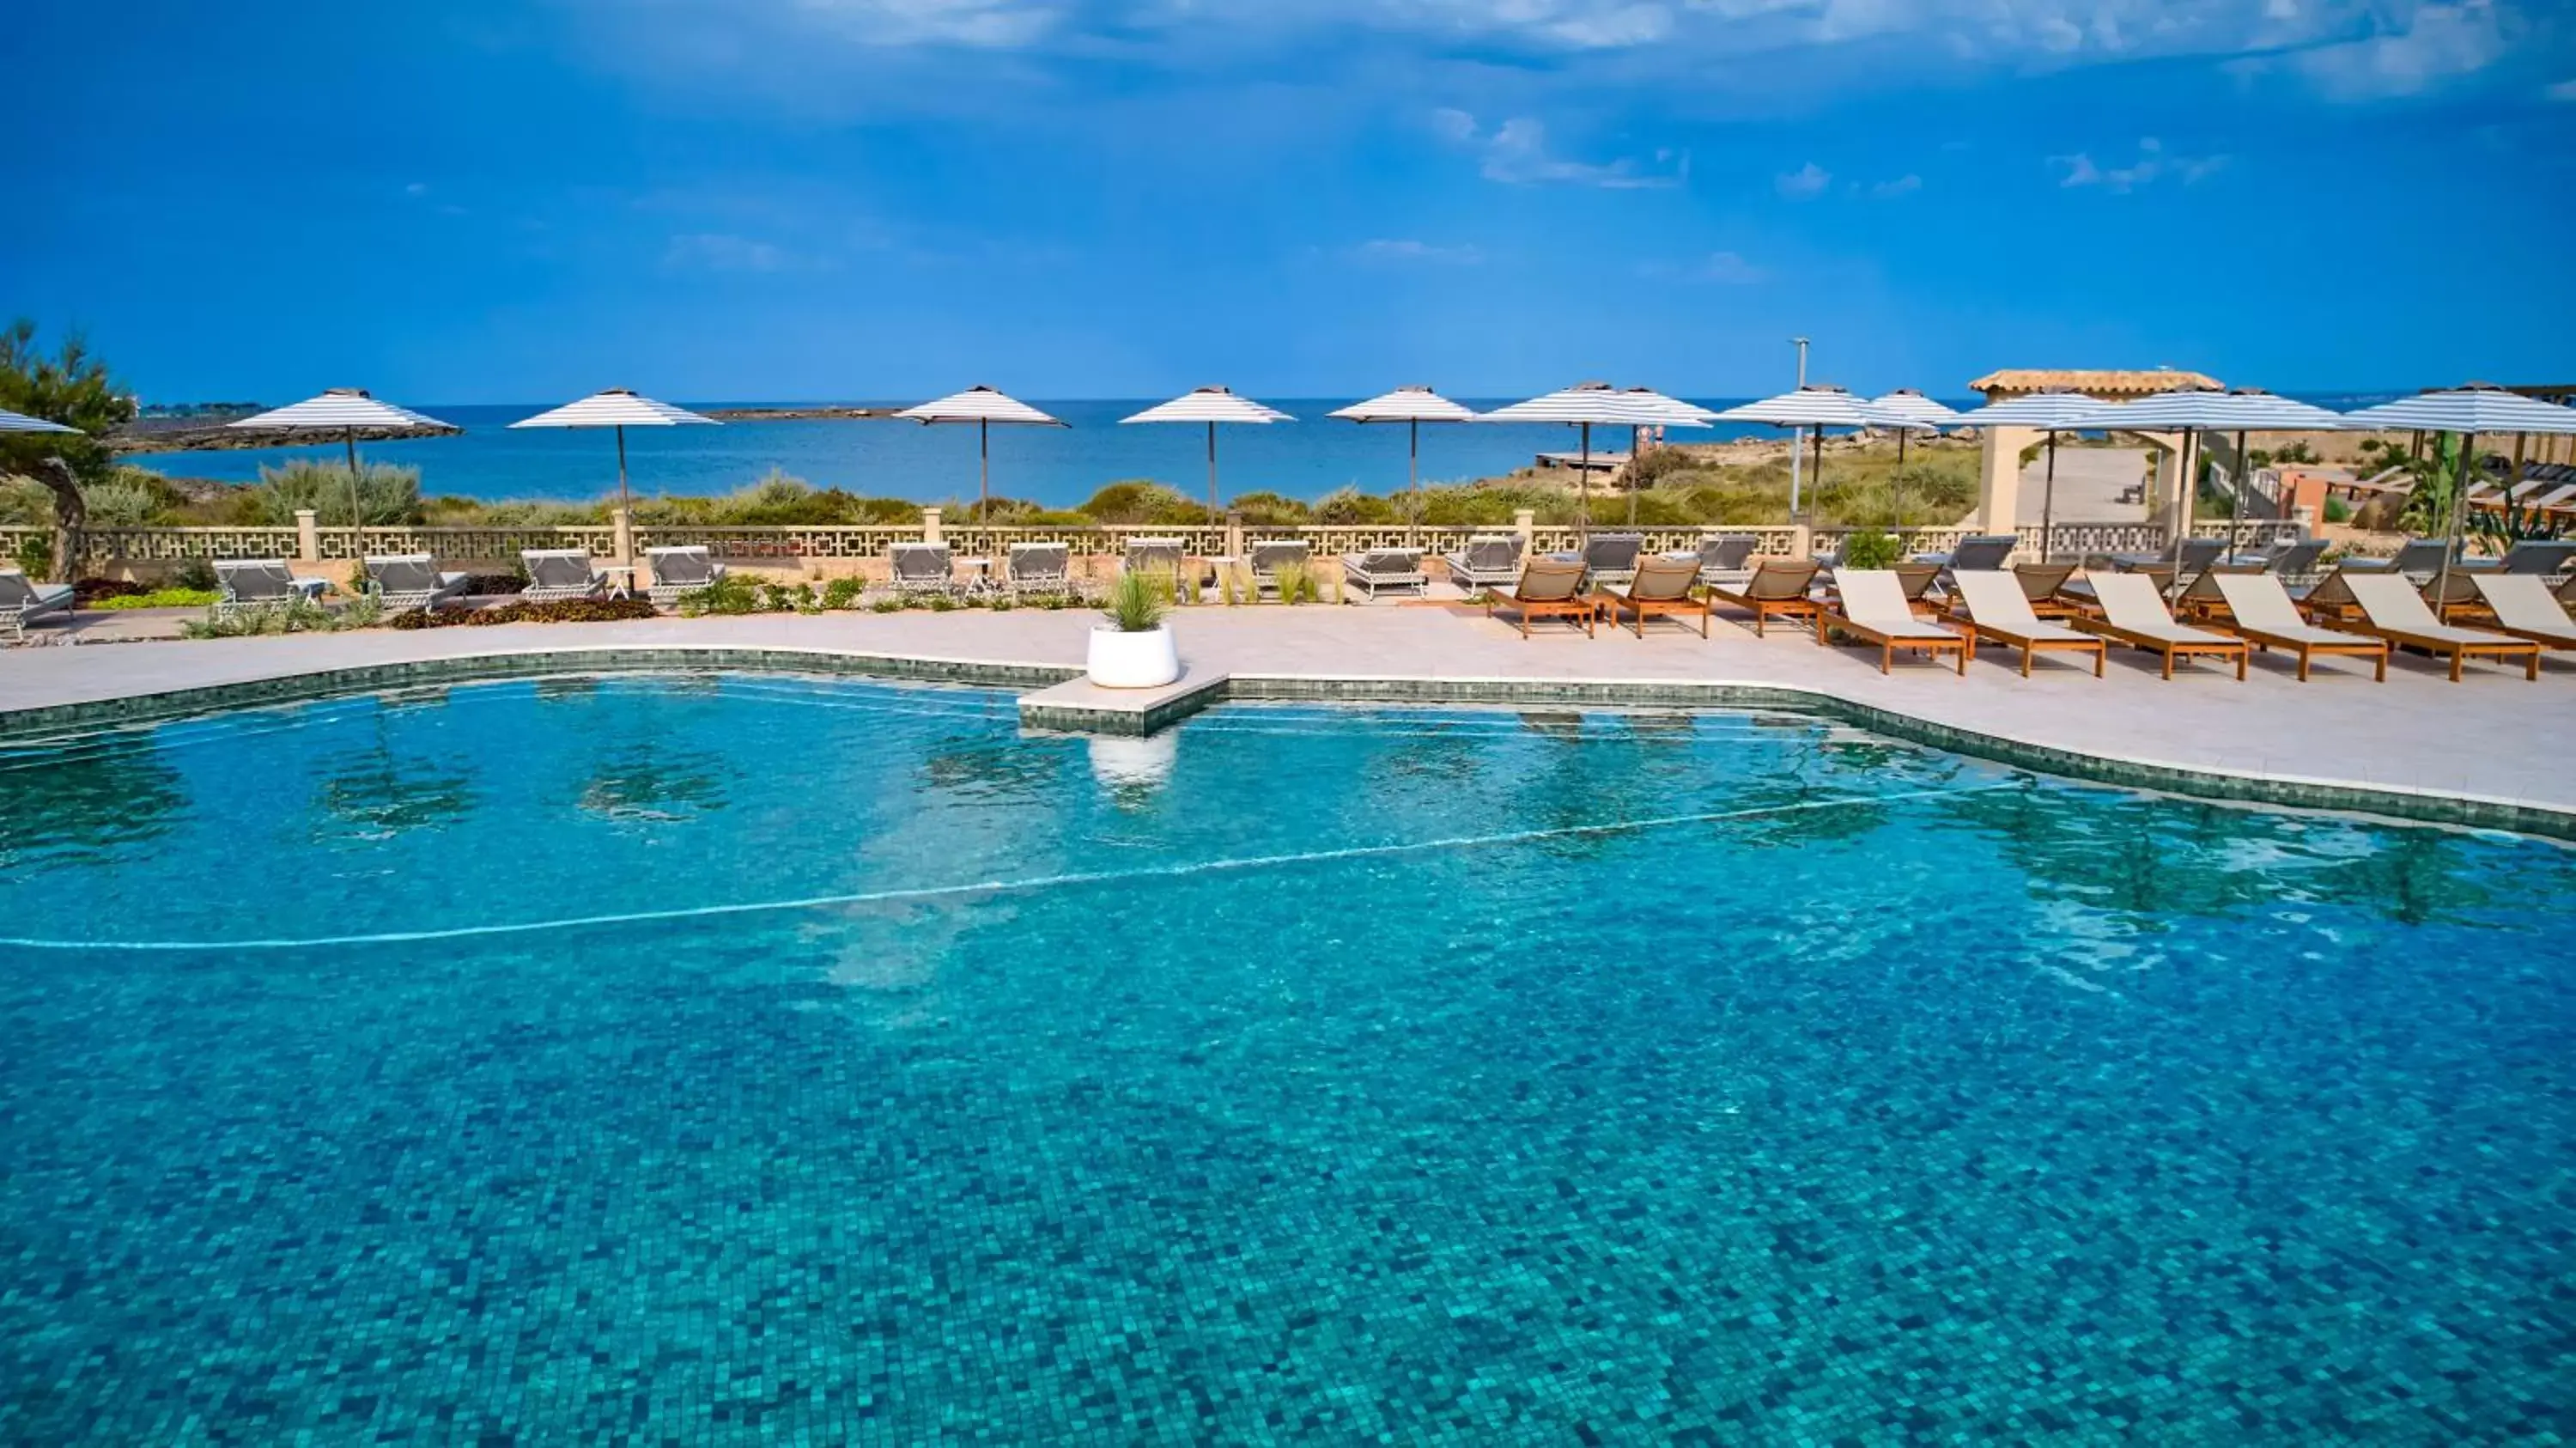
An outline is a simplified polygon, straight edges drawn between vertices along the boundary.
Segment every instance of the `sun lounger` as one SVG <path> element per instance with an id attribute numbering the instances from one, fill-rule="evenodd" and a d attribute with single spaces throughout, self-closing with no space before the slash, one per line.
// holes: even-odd
<path id="1" fill-rule="evenodd" d="M 2364 616 L 2359 628 L 2396 644 L 2448 656 L 2450 681 L 2459 682 L 2468 657 L 2491 654 L 2501 661 L 2524 660 L 2529 680 L 2539 678 L 2540 645 L 2532 640 L 2442 624 L 2413 585 L 2401 576 L 2347 576 L 2346 583 Z"/>
<path id="2" fill-rule="evenodd" d="M 2063 617 L 2074 611 L 2073 606 L 2059 597 L 2078 568 L 2075 563 L 2040 563 L 2026 562 L 2012 566 L 2010 573 L 2019 582 L 2034 615 L 2041 618 Z"/>
<path id="3" fill-rule="evenodd" d="M 2375 661 L 2377 681 L 2386 681 L 2388 644 L 2382 639 L 2318 627 L 2304 620 L 2278 577 L 2268 574 L 2215 574 L 2209 574 L 2230 616 L 2230 630 L 2262 647 L 2296 652 L 2298 681 L 2308 682 L 2313 658 L 2319 654 L 2361 657 Z"/>
<path id="4" fill-rule="evenodd" d="M 714 560 L 710 549 L 701 544 L 649 548 L 644 551 L 649 582 L 646 591 L 651 602 L 662 607 L 674 607 L 684 594 L 708 588 L 727 575 L 726 566 Z"/>
<path id="5" fill-rule="evenodd" d="M 2556 576 L 2568 570 L 2571 559 L 2576 559 L 2576 541 L 2558 540 L 2524 540 L 2512 544 L 2500 560 L 2474 560 L 2454 568 L 2474 573 L 2493 572 L 2542 576 Z"/>
<path id="6" fill-rule="evenodd" d="M 1178 536 L 1136 536 L 1126 540 L 1122 570 L 1129 573 L 1158 574 L 1169 580 L 1176 597 L 1189 602 L 1194 596 L 1191 582 L 1184 579 L 1186 542 Z"/>
<path id="7" fill-rule="evenodd" d="M 1470 591 L 1511 585 L 1520 577 L 1523 540 L 1516 534 L 1480 534 L 1471 536 L 1462 548 L 1443 556 L 1455 584 Z"/>
<path id="8" fill-rule="evenodd" d="M 2473 584 L 2495 617 L 2497 631 L 2553 649 L 2576 649 L 2576 624 L 2549 591 L 2544 579 L 2530 574 L 2473 575 Z"/>
<path id="9" fill-rule="evenodd" d="M 38 584 L 31 581 L 21 569 L 0 569 L 0 632 L 14 640 L 23 639 L 26 622 L 56 614 L 70 615 L 75 606 L 75 588 L 71 583 Z"/>
<path id="10" fill-rule="evenodd" d="M 1303 567 L 1309 562 L 1309 546 L 1305 541 L 1290 539 L 1253 540 L 1248 546 L 1248 565 L 1256 593 L 1278 593 L 1278 573 L 1284 567 Z"/>
<path id="11" fill-rule="evenodd" d="M 299 600 L 314 601 L 329 587 L 327 580 L 295 577 L 284 560 L 221 560 L 214 564 L 219 586 L 218 612 L 230 613 L 248 609 L 282 607 Z"/>
<path id="12" fill-rule="evenodd" d="M 1713 587 L 1709 594 L 1712 601 L 1750 610 L 1754 615 L 1757 638 L 1763 634 L 1770 616 L 1814 619 L 1819 607 L 1808 593 L 1819 567 L 1815 562 L 1765 558 L 1759 562 L 1751 578 L 1739 587 Z"/>
<path id="13" fill-rule="evenodd" d="M 1005 559 L 1004 587 L 1015 597 L 1030 595 L 1068 595 L 1074 592 L 1070 545 L 1062 542 L 1016 542 L 1010 544 Z"/>
<path id="14" fill-rule="evenodd" d="M 1582 560 L 1595 586 L 1627 583 L 1636 576 L 1643 540 L 1640 534 L 1593 534 L 1586 540 Z"/>
<path id="15" fill-rule="evenodd" d="M 1918 615 L 1933 616 L 1939 611 L 1927 599 L 1942 570 L 1938 565 L 1907 562 L 1894 564 L 1890 570 L 1898 580 L 1903 596 L 1911 609 Z"/>
<path id="16" fill-rule="evenodd" d="M 2248 561 L 2259 567 L 2259 571 L 2295 581 L 2305 579 L 2315 574 L 2327 544 L 2323 539 L 2309 539 L 2280 546 Z"/>
<path id="17" fill-rule="evenodd" d="M 1696 613 L 1703 638 L 1708 637 L 1712 605 L 1705 596 L 1694 598 L 1691 593 L 1701 573 L 1696 555 L 1676 557 L 1651 557 L 1640 560 L 1634 578 L 1627 584 L 1609 586 L 1601 591 L 1609 606 L 1614 628 L 1622 614 L 1633 614 L 1635 632 L 1643 639 L 1648 616 L 1668 616 L 1685 619 Z"/>
<path id="18" fill-rule="evenodd" d="M 1737 584 L 1749 579 L 1752 568 L 1751 559 L 1761 540 L 1750 535 L 1728 535 L 1702 539 L 1696 554 L 1701 582 L 1708 585 Z"/>
<path id="19" fill-rule="evenodd" d="M 586 549 L 563 550 L 522 550 L 521 557 L 530 581 L 520 596 L 531 603 L 596 596 L 606 587 L 606 573 L 594 568 Z"/>
<path id="20" fill-rule="evenodd" d="M 462 572 L 438 572 L 431 554 L 368 556 L 363 561 L 369 587 L 385 608 L 392 611 L 433 610 L 444 603 L 463 596 L 470 576 Z"/>
<path id="21" fill-rule="evenodd" d="M 958 591 L 951 548 L 943 543 L 917 542 L 897 542 L 890 546 L 890 584 L 898 597 L 923 596 L 954 596 Z"/>
<path id="22" fill-rule="evenodd" d="M 1882 674 L 1892 672 L 1892 658 L 1896 648 L 1920 649 L 1937 660 L 1944 651 L 1958 655 L 1958 672 L 1964 676 L 1972 648 L 1972 639 L 1953 630 L 1915 618 L 1897 574 L 1891 570 L 1836 569 L 1834 580 L 1836 599 L 1818 612 L 1815 631 L 1819 646 L 1829 644 L 1836 629 L 1882 647 Z"/>
<path id="23" fill-rule="evenodd" d="M 1485 600 L 1489 616 L 1498 609 L 1512 610 L 1524 639 L 1530 638 L 1530 624 L 1534 619 L 1548 617 L 1580 618 L 1587 636 L 1594 636 L 1599 609 L 1597 602 L 1581 591 L 1586 573 L 1580 561 L 1543 558 L 1530 561 L 1510 594 L 1489 589 Z"/>
<path id="24" fill-rule="evenodd" d="M 2164 678 L 2172 679 L 2176 660 L 2205 656 L 2234 661 L 2239 682 L 2245 678 L 2251 647 L 2245 640 L 2179 624 L 2173 619 L 2152 579 L 2135 574 L 2096 575 L 2091 581 L 2104 613 L 2102 618 L 2081 617 L 2074 620 L 2076 627 L 2159 654 Z"/>
<path id="25" fill-rule="evenodd" d="M 2443 539 L 2414 539 L 2404 544 L 2392 559 L 2346 559 L 2340 566 L 2341 571 L 2353 573 L 2394 573 L 2421 580 L 2432 577 L 2441 567 L 2449 546 Z"/>
<path id="26" fill-rule="evenodd" d="M 2001 569 L 2018 544 L 2017 535 L 1966 535 L 1950 552 L 1919 555 L 1911 561 L 1935 564 L 1946 574 L 1961 571 L 1989 571 Z"/>
<path id="27" fill-rule="evenodd" d="M 1968 571 L 1955 574 L 1953 596 L 1957 606 L 1953 616 L 1978 639 L 1998 642 L 2022 650 L 2021 673 L 2028 678 L 2036 653 L 2047 651 L 2089 652 L 2094 657 L 2096 677 L 2102 676 L 2107 645 L 2101 637 L 2040 619 L 2034 611 L 2026 587 L 2017 576 L 1996 571 Z"/>
<path id="28" fill-rule="evenodd" d="M 1357 589 L 1372 601 L 1382 589 L 1421 596 L 1427 593 L 1428 579 L 1421 567 L 1422 552 L 1411 548 L 1379 548 L 1343 556 L 1342 565 L 1346 587 Z"/>

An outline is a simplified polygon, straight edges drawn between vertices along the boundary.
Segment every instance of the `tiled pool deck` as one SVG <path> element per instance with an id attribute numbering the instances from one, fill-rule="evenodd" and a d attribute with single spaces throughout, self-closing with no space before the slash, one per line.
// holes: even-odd
<path id="1" fill-rule="evenodd" d="M 2148 655 L 2116 649 L 2105 679 L 2056 655 L 2023 679 L 2014 653 L 1988 649 L 1966 673 L 1909 661 L 1883 677 L 1873 650 L 1820 649 L 1806 632 L 1776 628 L 1767 639 L 1721 620 L 1712 639 L 1660 628 L 1644 639 L 1610 629 L 1591 639 L 1561 626 L 1526 641 L 1507 624 L 1462 607 L 1185 609 L 1173 622 L 1194 675 L 1226 675 L 1234 697 L 1302 695 L 1465 700 L 1812 707 L 1924 741 L 2106 780 L 2281 803 L 2349 807 L 2576 836 L 2576 782 L 2560 751 L 2576 718 L 2576 661 L 2549 660 L 2539 681 L 2480 665 L 2455 686 L 2433 661 L 2400 655 L 2383 686 L 2345 662 L 2320 663 L 2314 681 L 2299 685 L 2280 656 L 2259 656 L 2248 682 L 2206 665 L 2165 683 Z M 341 683 L 402 682 L 493 656 L 544 656 L 530 667 L 752 664 L 742 650 L 811 656 L 770 663 L 952 677 L 1037 689 L 1079 671 L 1090 613 L 1023 611 L 782 616 L 579 625 L 533 625 L 13 650 L 0 655 L 0 733 L 82 725 L 133 709 L 150 695 L 262 685 L 344 670 L 387 670 Z"/>

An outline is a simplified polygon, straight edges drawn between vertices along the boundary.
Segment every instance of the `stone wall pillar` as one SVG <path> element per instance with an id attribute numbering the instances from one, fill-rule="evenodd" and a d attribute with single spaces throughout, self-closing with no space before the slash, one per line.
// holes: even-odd
<path id="1" fill-rule="evenodd" d="M 1242 517 L 1238 511 L 1228 510 L 1224 516 L 1224 534 L 1223 547 L 1226 557 L 1243 558 L 1248 556 Z"/>
<path id="2" fill-rule="evenodd" d="M 1534 549 L 1535 513 L 1533 509 L 1519 509 L 1515 511 L 1512 526 L 1521 543 L 1521 552 L 1524 557 L 1530 556 Z"/>
<path id="3" fill-rule="evenodd" d="M 923 508 L 922 516 L 923 540 L 928 543 L 939 543 L 944 541 L 942 525 L 942 509 L 935 507 Z"/>
<path id="4" fill-rule="evenodd" d="M 2183 509 L 2190 496 L 2190 484 L 2185 474 L 2181 449 L 2178 444 L 2159 449 L 2156 458 L 2155 485 L 2155 506 L 2150 518 L 2161 530 L 2168 546 L 2181 534 Z"/>
<path id="5" fill-rule="evenodd" d="M 613 535 L 612 549 L 617 561 L 623 566 L 632 568 L 636 561 L 635 541 L 630 510 L 622 506 L 610 510 Z"/>
<path id="6" fill-rule="evenodd" d="M 294 514 L 297 537 L 297 561 L 305 563 L 319 563 L 321 559 L 317 513 L 311 509 L 297 509 Z"/>
<path id="7" fill-rule="evenodd" d="M 2044 433 L 2030 428 L 1992 427 L 1984 430 L 1981 458 L 1981 481 L 1977 531 L 1986 534 L 2016 533 L 2020 521 L 2019 494 L 2023 466 L 2020 460 L 2022 451 L 2034 443 L 2044 441 Z"/>

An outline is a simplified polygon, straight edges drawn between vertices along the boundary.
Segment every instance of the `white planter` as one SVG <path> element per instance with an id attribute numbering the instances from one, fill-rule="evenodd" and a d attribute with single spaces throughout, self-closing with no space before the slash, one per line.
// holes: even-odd
<path id="1" fill-rule="evenodd" d="M 1087 675 L 1091 683 L 1105 688 L 1156 688 L 1175 682 L 1181 674 L 1174 635 L 1166 625 L 1140 632 L 1123 632 L 1106 625 L 1097 625 L 1091 631 L 1087 655 Z"/>

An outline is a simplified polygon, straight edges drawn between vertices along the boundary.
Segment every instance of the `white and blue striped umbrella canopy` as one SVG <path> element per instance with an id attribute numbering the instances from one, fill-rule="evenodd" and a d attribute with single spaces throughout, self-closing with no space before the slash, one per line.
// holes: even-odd
<path id="1" fill-rule="evenodd" d="M 1122 424 L 1147 423 L 1233 423 L 1264 424 L 1294 420 L 1289 414 L 1237 395 L 1221 385 L 1196 388 L 1191 392 L 1121 420 Z"/>
<path id="2" fill-rule="evenodd" d="M 2017 397 L 1959 414 L 1955 425 L 1969 428 L 2022 427 L 2066 432 L 2071 418 L 2101 411 L 2107 404 L 2089 395 L 2071 391 L 2046 391 Z"/>
<path id="3" fill-rule="evenodd" d="M 78 434 L 80 429 L 0 408 L 0 432 Z"/>
<path id="4" fill-rule="evenodd" d="M 2549 433 L 2576 433 L 2576 409 L 2488 386 L 2475 386 L 2431 392 L 2342 414 L 2349 428 L 2495 434 Z"/>
<path id="5" fill-rule="evenodd" d="M 1622 388 L 1622 395 L 1671 414 L 1661 426 L 1710 426 L 1718 415 L 1713 410 L 1697 406 L 1645 387 Z"/>
<path id="6" fill-rule="evenodd" d="M 454 425 L 375 399 L 362 389 L 334 388 L 306 401 L 235 421 L 228 426 L 243 429 L 343 432 L 354 430 L 431 428 L 449 431 L 462 431 Z"/>
<path id="7" fill-rule="evenodd" d="M 632 427 L 690 425 L 720 425 L 714 419 L 642 396 L 624 388 L 610 388 L 571 403 L 511 424 L 512 428 L 554 427 Z"/>
<path id="8" fill-rule="evenodd" d="M 1603 382 L 1582 384 L 1483 413 L 1477 420 L 1496 423 L 1549 423 L 1630 426 L 1704 425 L 1704 415 L 1658 393 L 1621 391 Z"/>
<path id="9" fill-rule="evenodd" d="M 1895 390 L 1870 400 L 1872 406 L 1922 422 L 1944 427 L 1956 425 L 1962 414 L 1930 398 L 1918 390 L 1908 388 Z"/>
<path id="10" fill-rule="evenodd" d="M 1939 430 L 1932 424 L 1881 408 L 1835 385 L 1811 384 L 1790 392 L 1716 413 L 1719 420 L 1760 422 L 1787 427 L 1833 427 L 1928 431 Z"/>
<path id="11" fill-rule="evenodd" d="M 2187 390 L 2157 394 L 2120 404 L 2103 403 L 2054 424 L 2060 430 L 2256 432 L 2341 430 L 2350 426 L 2347 415 L 2260 391 Z"/>
<path id="12" fill-rule="evenodd" d="M 1463 422 L 1476 420 L 1477 415 L 1473 410 L 1440 395 L 1427 386 L 1409 385 L 1332 412 L 1328 416 L 1360 423 L 1414 422 Z"/>
<path id="13" fill-rule="evenodd" d="M 1068 426 L 1060 420 L 989 386 L 978 385 L 961 392 L 897 412 L 896 417 L 928 424 L 953 423 L 1006 424 Z"/>

